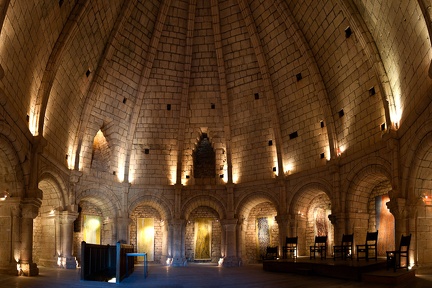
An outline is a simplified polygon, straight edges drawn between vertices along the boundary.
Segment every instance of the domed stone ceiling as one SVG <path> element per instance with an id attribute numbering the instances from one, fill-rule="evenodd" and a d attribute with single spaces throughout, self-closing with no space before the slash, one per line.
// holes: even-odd
<path id="1" fill-rule="evenodd" d="M 0 55 L 9 55 L 1 60 L 8 80 L 16 78 L 16 83 L 5 88 L 5 94 L 17 95 L 10 101 L 20 118 L 26 117 L 33 135 L 42 135 L 47 141 L 46 152 L 59 162 L 81 171 L 100 170 L 114 175 L 122 182 L 146 184 L 242 183 L 296 173 L 322 166 L 342 153 L 356 153 L 381 141 L 381 137 L 392 129 L 398 129 L 403 121 L 411 121 L 404 111 L 413 111 L 426 101 L 427 85 L 420 79 L 426 79 L 430 56 L 430 47 L 417 45 L 415 39 L 428 39 L 428 25 L 409 13 L 390 13 L 395 9 L 400 12 L 407 8 L 405 2 L 398 5 L 384 2 L 375 5 L 367 1 L 272 1 L 246 0 L 132 1 L 48 1 L 34 10 L 27 2 L 17 2 L 9 7 L 1 35 Z M 215 155 L 216 170 L 212 179 L 193 178 L 193 154 L 202 136 L 206 135 Z M 94 148 L 104 147 L 99 154 L 109 156 L 109 162 L 99 165 Z M 94 144 L 99 129 L 103 144 Z M 395 22 L 414 24 L 393 28 Z M 430 19 L 427 8 L 419 13 Z M 428 7 L 426 1 L 415 8 Z M 410 30 L 415 23 L 418 30 Z M 416 53 L 402 53 L 409 49 Z"/>

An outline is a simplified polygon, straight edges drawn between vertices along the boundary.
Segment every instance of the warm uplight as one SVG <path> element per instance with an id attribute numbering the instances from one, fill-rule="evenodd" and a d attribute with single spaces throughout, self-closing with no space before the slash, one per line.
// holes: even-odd
<path id="1" fill-rule="evenodd" d="M 224 261 L 224 258 L 220 258 L 218 261 L 218 266 L 222 266 Z"/>
<path id="2" fill-rule="evenodd" d="M 284 166 L 284 168 L 285 174 L 288 175 L 292 173 L 293 169 L 293 164 L 291 163 L 287 164 Z"/>
<path id="3" fill-rule="evenodd" d="M 1 195 L 0 200 L 1 201 L 5 201 L 9 196 L 9 194 L 5 189 Z"/>
<path id="4" fill-rule="evenodd" d="M 33 136 L 37 136 L 38 134 L 38 129 L 37 118 L 35 113 L 36 112 L 32 110 L 29 114 L 29 119 L 28 117 L 29 124 L 28 122 L 29 128 L 29 130 Z"/>

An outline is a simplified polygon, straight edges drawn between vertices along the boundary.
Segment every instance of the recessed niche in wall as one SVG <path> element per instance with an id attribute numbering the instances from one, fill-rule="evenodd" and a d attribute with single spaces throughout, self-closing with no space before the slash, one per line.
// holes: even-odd
<path id="1" fill-rule="evenodd" d="M 275 172 L 277 171 L 277 168 L 275 167 L 274 166 L 272 170 Z"/>
<path id="2" fill-rule="evenodd" d="M 386 123 L 382 123 L 380 127 L 381 127 L 381 131 L 385 131 L 386 129 Z"/>
<path id="3" fill-rule="evenodd" d="M 215 109 L 215 104 L 213 103 L 211 103 L 211 109 Z"/>
<path id="4" fill-rule="evenodd" d="M 296 75 L 296 80 L 298 81 L 302 80 L 302 75 L 303 74 L 299 73 L 297 74 Z"/>
<path id="5" fill-rule="evenodd" d="M 325 127 L 324 121 L 320 121 L 320 127 L 323 128 Z"/>
<path id="6" fill-rule="evenodd" d="M 113 175 L 115 176 L 116 175 L 116 171 L 113 171 Z"/>
<path id="7" fill-rule="evenodd" d="M 171 104 L 167 104 L 167 108 L 166 108 L 168 111 L 171 110 Z"/>
<path id="8" fill-rule="evenodd" d="M 348 38 L 352 35 L 352 31 L 350 27 L 348 26 L 345 30 L 345 37 Z"/>
<path id="9" fill-rule="evenodd" d="M 188 175 L 186 175 L 185 178 L 188 179 L 191 177 Z"/>
<path id="10" fill-rule="evenodd" d="M 127 100 L 126 98 L 123 98 L 123 102 L 122 100 L 123 104 L 126 104 Z"/>
<path id="11" fill-rule="evenodd" d="M 144 152 L 145 154 L 149 154 L 149 149 L 147 147 L 145 150 L 144 148 Z"/>
<path id="12" fill-rule="evenodd" d="M 372 96 L 376 94 L 374 87 L 371 87 L 369 90 L 369 95 Z"/>
<path id="13" fill-rule="evenodd" d="M 268 146 L 272 146 L 273 144 L 272 140 L 269 140 L 268 142 Z"/>
<path id="14" fill-rule="evenodd" d="M 26 121 L 29 122 L 29 115 L 26 115 Z"/>
<path id="15" fill-rule="evenodd" d="M 219 177 L 222 178 L 224 177 L 224 174 L 220 174 Z"/>
<path id="16" fill-rule="evenodd" d="M 298 132 L 296 131 L 294 132 L 289 134 L 289 137 L 290 139 L 294 139 L 298 137 Z"/>
<path id="17" fill-rule="evenodd" d="M 258 100 L 260 97 L 259 93 L 256 93 L 254 94 L 255 100 Z"/>
<path id="18" fill-rule="evenodd" d="M 344 115 L 344 111 L 342 108 L 338 113 L 338 114 L 341 119 Z"/>
<path id="19" fill-rule="evenodd" d="M 89 76 L 91 73 L 90 69 L 89 68 L 86 72 L 86 77 L 90 77 Z"/>
<path id="20" fill-rule="evenodd" d="M 320 159 L 323 159 L 325 156 L 325 154 L 323 153 L 320 154 Z"/>

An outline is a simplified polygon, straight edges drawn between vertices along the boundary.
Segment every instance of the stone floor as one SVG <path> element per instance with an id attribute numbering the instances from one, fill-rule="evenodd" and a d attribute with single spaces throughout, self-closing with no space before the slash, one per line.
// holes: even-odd
<path id="1" fill-rule="evenodd" d="M 432 287 L 432 274 L 415 276 L 415 279 L 398 285 L 382 285 L 315 276 L 307 276 L 284 273 L 267 272 L 263 270 L 262 264 L 252 265 L 246 265 L 242 267 L 228 268 L 223 268 L 207 264 L 191 264 L 186 267 L 170 267 L 159 265 L 150 265 L 148 277 L 144 280 L 143 271 L 143 266 L 136 266 L 135 271 L 130 277 L 125 279 L 119 284 L 103 282 L 85 281 L 80 281 L 80 269 L 69 270 L 39 267 L 40 271 L 40 276 L 32 277 L 0 275 L 0 287 L 41 288 L 47 288 L 60 287 L 64 288 L 81 287 L 120 287 L 124 286 L 129 287 L 171 287 L 175 288 L 186 287 L 284 287 L 318 287 L 322 288 L 333 287 L 404 287 L 415 288 Z"/>

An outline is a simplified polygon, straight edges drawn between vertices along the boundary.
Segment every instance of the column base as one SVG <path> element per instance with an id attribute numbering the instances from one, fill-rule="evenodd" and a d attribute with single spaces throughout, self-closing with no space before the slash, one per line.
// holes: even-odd
<path id="1" fill-rule="evenodd" d="M 182 266 L 187 266 L 187 262 L 186 258 L 180 258 L 174 257 L 172 260 L 171 266 L 179 267 Z"/>
<path id="2" fill-rule="evenodd" d="M 19 275 L 30 276 L 36 276 L 39 274 L 39 270 L 36 263 L 21 263 L 20 266 L 20 270 L 18 273 Z"/>
<path id="3" fill-rule="evenodd" d="M 222 266 L 225 267 L 237 267 L 242 266 L 242 263 L 241 258 L 239 258 L 235 256 L 228 256 L 224 258 L 223 257 L 223 261 Z"/>
<path id="4" fill-rule="evenodd" d="M 76 257 L 70 256 L 72 257 L 60 257 L 61 261 L 61 267 L 67 269 L 75 269 L 77 268 L 77 264 Z"/>

